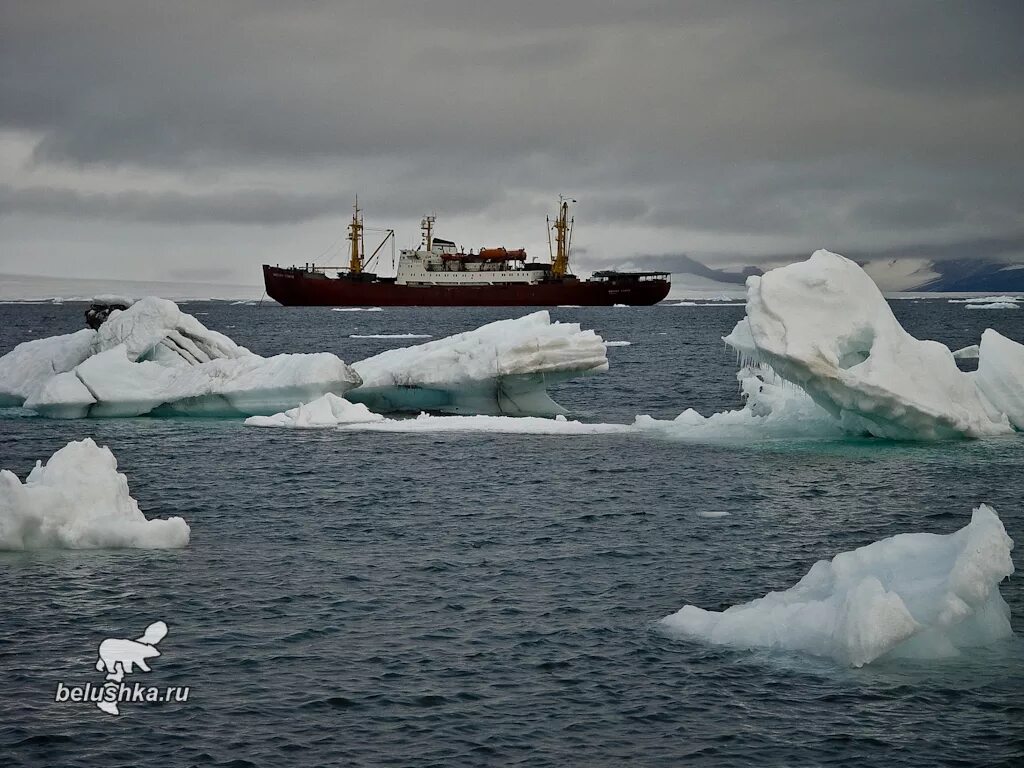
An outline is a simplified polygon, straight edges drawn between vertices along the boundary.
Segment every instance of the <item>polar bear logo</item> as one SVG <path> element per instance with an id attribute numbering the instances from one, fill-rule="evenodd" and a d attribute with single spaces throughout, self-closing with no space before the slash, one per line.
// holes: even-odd
<path id="1" fill-rule="evenodd" d="M 161 656 L 156 646 L 167 634 L 169 628 L 162 620 L 149 625 L 142 636 L 136 640 L 109 638 L 101 642 L 98 651 L 98 657 L 95 667 L 97 671 L 106 671 L 106 686 L 121 682 L 126 674 L 134 673 L 136 666 L 140 671 L 148 672 L 152 671 L 146 660 Z M 118 714 L 116 703 L 103 701 L 96 704 L 100 709 L 111 714 Z"/>

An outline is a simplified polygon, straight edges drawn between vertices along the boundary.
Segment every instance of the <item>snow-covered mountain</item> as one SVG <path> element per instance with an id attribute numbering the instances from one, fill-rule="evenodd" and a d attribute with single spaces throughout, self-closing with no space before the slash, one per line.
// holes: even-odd
<path id="1" fill-rule="evenodd" d="M 916 257 L 879 259 L 858 259 L 854 258 L 883 291 L 969 292 L 986 291 L 1011 293 L 1024 291 L 1024 263 L 1017 264 L 985 259 L 950 259 L 934 260 Z M 738 271 L 712 269 L 689 257 L 677 257 L 673 262 L 673 285 L 685 285 L 689 282 L 704 283 L 710 279 L 719 284 L 742 285 L 748 274 L 762 274 L 759 268 L 750 266 Z"/>

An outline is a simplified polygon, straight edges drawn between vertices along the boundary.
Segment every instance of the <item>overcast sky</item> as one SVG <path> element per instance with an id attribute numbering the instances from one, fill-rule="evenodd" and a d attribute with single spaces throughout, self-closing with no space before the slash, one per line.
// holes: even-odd
<path id="1" fill-rule="evenodd" d="M 544 217 L 562 192 L 577 198 L 577 268 L 641 264 L 683 253 L 715 266 L 765 263 L 825 247 L 858 255 L 1024 258 L 1024 2 L 899 1 L 471 0 L 292 2 L 249 0 L 0 0 L 0 273 L 259 283 L 259 264 L 319 261 L 343 238 L 353 195 L 358 191 L 368 226 L 395 227 L 400 248 L 417 243 L 420 215 L 435 211 L 439 235 L 469 246 L 504 245 L 547 256 Z"/>

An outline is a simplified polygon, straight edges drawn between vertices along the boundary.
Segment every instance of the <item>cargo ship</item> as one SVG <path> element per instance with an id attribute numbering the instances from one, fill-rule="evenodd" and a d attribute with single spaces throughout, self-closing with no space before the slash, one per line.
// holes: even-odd
<path id="1" fill-rule="evenodd" d="M 349 265 L 335 268 L 313 264 L 288 267 L 262 265 L 267 295 L 285 306 L 541 306 L 578 305 L 582 306 L 653 305 L 665 298 L 670 290 L 670 274 L 665 272 L 625 272 L 610 270 L 596 272 L 589 279 L 581 279 L 570 273 L 569 264 L 574 219 L 569 218 L 569 202 L 576 202 L 561 197 L 555 222 L 548 219 L 549 262 L 528 261 L 524 249 L 488 248 L 463 253 L 454 242 L 433 236 L 435 216 L 425 216 L 422 221 L 422 242 L 419 248 L 400 251 L 395 277 L 384 277 L 370 271 L 388 241 L 394 250 L 394 230 L 384 230 L 386 236 L 367 259 L 365 255 L 365 227 L 357 199 L 349 228 Z"/>

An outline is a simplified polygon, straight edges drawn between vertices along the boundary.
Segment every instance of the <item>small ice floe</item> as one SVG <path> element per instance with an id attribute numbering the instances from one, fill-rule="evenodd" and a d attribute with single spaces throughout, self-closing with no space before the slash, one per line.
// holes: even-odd
<path id="1" fill-rule="evenodd" d="M 583 435 L 616 434 L 628 432 L 631 426 L 623 424 L 589 424 L 567 419 L 560 414 L 554 418 L 494 416 L 487 415 L 465 416 L 435 416 L 422 412 L 418 417 L 407 419 L 387 419 L 379 421 L 341 426 L 343 430 L 360 431 L 395 432 L 411 433 L 458 432 L 552 435 Z"/>
<path id="2" fill-rule="evenodd" d="M 363 339 L 421 339 L 432 338 L 432 334 L 399 333 L 397 334 L 350 334 L 348 338 Z"/>
<path id="3" fill-rule="evenodd" d="M 953 352 L 954 359 L 978 359 L 980 352 L 980 346 L 976 344 L 964 347 Z"/>
<path id="4" fill-rule="evenodd" d="M 697 512 L 697 516 L 702 518 L 715 519 L 725 517 L 730 515 L 730 512 L 720 509 L 714 510 L 701 510 Z"/>
<path id="5" fill-rule="evenodd" d="M 1019 304 L 1015 302 L 999 301 L 998 302 L 982 303 L 970 303 L 965 305 L 965 309 L 978 310 L 1014 310 L 1019 309 Z"/>
<path id="6" fill-rule="evenodd" d="M 1013 543 L 993 509 L 983 504 L 974 510 L 970 524 L 952 534 L 903 533 L 816 563 L 795 586 L 719 612 L 688 605 L 660 622 L 671 635 L 739 649 L 764 649 L 799 652 L 831 658 L 842 664 L 859 667 L 882 658 L 938 658 L 958 655 L 962 649 L 991 645 L 1012 636 L 1008 606 L 999 591 L 999 584 L 1015 571 L 1010 554 Z"/>
<path id="7" fill-rule="evenodd" d="M 383 311 L 381 307 L 337 307 L 332 309 L 332 311 L 339 312 L 378 312 Z"/>
<path id="8" fill-rule="evenodd" d="M 999 295 L 995 296 L 986 296 L 972 297 L 961 299 L 948 299 L 949 303 L 960 303 L 969 305 L 976 304 L 1009 303 L 1014 303 L 1024 301 L 1024 296 L 1004 295 Z"/>
<path id="9" fill-rule="evenodd" d="M 631 341 L 605 341 L 605 345 L 608 347 L 624 347 L 633 345 Z"/>
<path id="10" fill-rule="evenodd" d="M 115 548 L 163 549 L 184 547 L 189 543 L 190 528 L 180 516 L 167 519 L 147 519 L 130 493 L 126 476 L 118 472 L 116 459 L 107 447 L 99 447 L 91 438 L 70 443 L 53 454 L 45 466 L 39 461 L 23 483 L 9 470 L 0 470 L 0 549 L 13 550 L 52 548 L 77 549 Z"/>
<path id="11" fill-rule="evenodd" d="M 384 416 L 372 412 L 363 404 L 350 402 L 343 398 L 329 393 L 313 401 L 271 416 L 253 416 L 246 419 L 244 423 L 248 426 L 287 428 L 317 428 L 334 427 L 345 424 L 375 422 L 384 421 Z"/>

